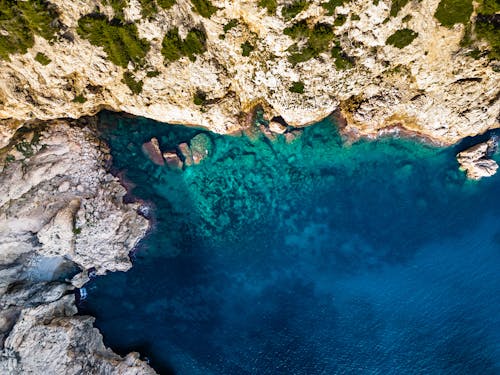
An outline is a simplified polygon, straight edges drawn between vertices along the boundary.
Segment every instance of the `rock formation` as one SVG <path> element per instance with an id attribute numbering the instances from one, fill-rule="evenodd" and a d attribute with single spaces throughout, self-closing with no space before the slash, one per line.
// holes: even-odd
<path id="1" fill-rule="evenodd" d="M 32 119 L 77 118 L 106 108 L 152 118 L 163 122 L 199 125 L 220 133 L 234 132 L 244 126 L 244 114 L 261 104 L 268 120 L 280 115 L 289 125 L 302 126 L 320 120 L 339 108 L 347 121 L 344 131 L 352 137 L 377 135 L 400 130 L 424 136 L 438 143 L 448 144 L 497 126 L 500 108 L 498 52 L 472 27 L 477 15 L 486 12 L 479 1 L 463 19 L 442 19 L 438 17 L 440 0 L 404 1 L 336 1 L 319 0 L 300 2 L 302 8 L 290 7 L 291 1 L 277 1 L 275 7 L 263 8 L 258 0 L 203 0 L 208 5 L 203 11 L 188 0 L 176 0 L 171 7 L 146 6 L 154 2 L 131 0 L 121 2 L 48 0 L 57 13 L 56 28 L 49 40 L 35 33 L 33 46 L 9 55 L 0 62 L 0 118 L 5 120 L 0 129 L 4 142 L 23 121 Z M 119 28 L 128 33 L 128 44 L 135 43 L 138 47 L 130 52 L 125 42 L 105 40 L 101 28 Z M 109 23 L 112 18 L 120 22 Z"/>
<path id="2" fill-rule="evenodd" d="M 104 170 L 110 159 L 108 148 L 96 138 L 89 123 L 85 128 L 62 121 L 54 121 L 43 125 L 22 128 L 14 136 L 8 146 L 0 150 L 0 324 L 0 374 L 74 374 L 81 373 L 134 374 L 154 374 L 152 370 L 134 354 L 122 358 L 103 346 L 101 334 L 92 326 L 94 318 L 76 315 L 74 288 L 79 287 L 88 280 L 88 272 L 103 274 L 108 271 L 126 271 L 131 265 L 128 254 L 148 228 L 147 220 L 137 214 L 138 204 L 125 205 L 122 200 L 126 192 L 117 179 Z"/>
<path id="3" fill-rule="evenodd" d="M 491 139 L 486 142 L 480 143 L 461 152 L 457 155 L 457 159 L 460 165 L 460 169 L 466 172 L 467 177 L 471 179 L 478 180 L 484 177 L 489 177 L 495 174 L 498 168 L 498 164 L 492 159 L 490 157 L 496 150 L 498 146 L 496 139 Z"/>

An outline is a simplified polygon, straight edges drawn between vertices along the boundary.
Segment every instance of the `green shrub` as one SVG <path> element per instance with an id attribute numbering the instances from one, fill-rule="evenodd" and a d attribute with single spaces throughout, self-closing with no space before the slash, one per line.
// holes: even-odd
<path id="1" fill-rule="evenodd" d="M 196 29 L 191 29 L 188 33 L 184 41 L 180 38 L 177 27 L 169 30 L 165 36 L 162 43 L 162 55 L 169 61 L 175 61 L 179 59 L 183 56 L 187 56 L 192 61 L 196 61 L 196 55 L 206 51 L 206 35 L 203 31 Z"/>
<path id="2" fill-rule="evenodd" d="M 211 0 L 191 0 L 191 1 L 193 5 L 193 10 L 195 11 L 202 16 L 206 18 L 210 18 L 218 9 L 218 8 L 212 5 L 210 1 Z"/>
<path id="3" fill-rule="evenodd" d="M 80 94 L 80 95 L 75 96 L 73 100 L 73 102 L 77 103 L 81 103 L 82 104 L 86 102 L 87 100 L 84 96 Z"/>
<path id="4" fill-rule="evenodd" d="M 15 1 L 6 0 L 0 0 L 0 30 L 6 31 L 6 35 L 0 34 L 0 59 L 7 60 L 12 53 L 26 53 L 29 48 L 33 47 L 34 43 L 34 34 L 39 35 L 48 40 L 52 39 L 58 30 L 57 25 L 58 14 L 48 2 L 41 0 Z"/>
<path id="5" fill-rule="evenodd" d="M 478 14 L 475 21 L 475 32 L 478 38 L 486 40 L 490 45 L 491 48 L 488 55 L 490 59 L 500 60 L 500 27 L 498 19 L 498 14 L 500 11 L 500 2 L 497 0 L 482 0 L 477 10 Z"/>
<path id="6" fill-rule="evenodd" d="M 237 19 L 232 19 L 225 25 L 224 25 L 223 29 L 224 33 L 226 33 L 233 28 L 237 26 L 238 26 L 239 22 Z"/>
<path id="7" fill-rule="evenodd" d="M 285 5 L 282 9 L 281 13 L 283 17 L 286 20 L 290 20 L 297 16 L 299 13 L 308 8 L 309 4 L 308 1 L 304 0 L 294 0 L 294 2 L 288 5 Z"/>
<path id="8" fill-rule="evenodd" d="M 250 54 L 255 48 L 249 41 L 245 41 L 242 45 L 241 43 L 242 52 L 242 56 L 248 57 Z"/>
<path id="9" fill-rule="evenodd" d="M 392 0 L 391 4 L 390 15 L 392 17 L 396 17 L 401 9 L 408 4 L 410 0 Z"/>
<path id="10" fill-rule="evenodd" d="M 176 2 L 176 0 L 157 0 L 158 5 L 164 9 L 168 9 L 172 7 Z"/>
<path id="11" fill-rule="evenodd" d="M 337 26 L 341 26 L 345 23 L 347 19 L 346 15 L 340 14 L 338 14 L 334 22 L 334 25 Z"/>
<path id="12" fill-rule="evenodd" d="M 327 50 L 331 42 L 334 38 L 333 27 L 330 25 L 322 23 L 318 23 L 308 32 L 309 36 L 306 46 L 299 50 L 295 44 L 288 50 L 291 54 L 288 59 L 293 65 L 298 63 L 307 61 L 312 58 L 316 57 L 321 53 Z M 295 33 L 289 32 L 293 35 Z M 305 31 L 301 31 L 302 34 Z M 296 35 L 299 35 L 297 31 Z"/>
<path id="13" fill-rule="evenodd" d="M 199 90 L 194 94 L 193 99 L 193 101 L 195 105 L 201 106 L 205 104 L 207 100 L 207 98 L 206 93 L 200 90 Z"/>
<path id="14" fill-rule="evenodd" d="M 91 44 L 102 47 L 107 54 L 110 61 L 119 66 L 126 68 L 129 62 L 133 62 L 136 65 L 141 65 L 150 47 L 149 43 L 145 40 L 139 38 L 136 25 L 134 24 L 124 24 L 115 19 L 110 22 L 103 14 L 92 14 L 82 17 L 78 22 L 77 32 L 83 38 L 88 39 Z"/>
<path id="15" fill-rule="evenodd" d="M 308 25 L 306 21 L 302 19 L 302 21 L 297 22 L 291 26 L 284 29 L 284 34 L 289 36 L 293 39 L 296 39 L 304 37 L 308 37 L 310 34 L 310 30 Z"/>
<path id="16" fill-rule="evenodd" d="M 301 81 L 297 81 L 292 83 L 292 86 L 289 87 L 289 91 L 295 93 L 303 94 L 304 92 L 304 83 Z"/>
<path id="17" fill-rule="evenodd" d="M 45 55 L 45 54 L 38 52 L 36 56 L 35 55 L 35 60 L 41 64 L 44 65 L 48 65 L 51 61 L 52 60 Z"/>
<path id="18" fill-rule="evenodd" d="M 351 20 L 353 21 L 357 21 L 361 19 L 359 15 L 355 14 L 351 14 Z"/>
<path id="19" fill-rule="evenodd" d="M 442 25 L 450 28 L 454 25 L 458 23 L 467 24 L 473 11 L 472 0 L 441 0 L 434 15 L 434 16 Z"/>
<path id="20" fill-rule="evenodd" d="M 266 8 L 269 15 L 275 15 L 277 7 L 277 0 L 259 0 L 259 4 L 258 2 L 259 7 Z"/>
<path id="21" fill-rule="evenodd" d="M 321 4 L 322 7 L 327 10 L 327 15 L 330 16 L 334 15 L 335 11 L 335 8 L 344 4 L 350 0 L 328 0 L 330 1 Z"/>
<path id="22" fill-rule="evenodd" d="M 112 8 L 114 12 L 114 17 L 121 20 L 122 21 L 124 21 L 124 15 L 123 11 L 128 5 L 128 1 L 126 0 L 106 0 L 102 3 L 105 5 L 110 5 Z"/>
<path id="23" fill-rule="evenodd" d="M 150 78 L 156 77 L 160 75 L 161 73 L 159 71 L 155 70 L 153 71 L 148 71 L 146 74 L 147 77 Z"/>
<path id="24" fill-rule="evenodd" d="M 143 86 L 143 82 L 141 81 L 136 81 L 133 74 L 130 72 L 126 71 L 123 75 L 123 81 L 129 88 L 134 95 L 136 94 L 140 94 L 142 91 Z"/>
<path id="25" fill-rule="evenodd" d="M 352 68 L 354 65 L 354 59 L 348 56 L 341 48 L 339 43 L 336 43 L 334 47 L 332 47 L 331 52 L 331 54 L 334 59 L 334 63 L 337 70 L 346 70 Z"/>
<path id="26" fill-rule="evenodd" d="M 141 5 L 141 13 L 144 18 L 150 18 L 159 11 L 158 10 L 155 0 L 139 0 L 139 1 Z"/>
<path id="27" fill-rule="evenodd" d="M 386 41 L 386 45 L 392 45 L 400 49 L 401 49 L 407 46 L 412 43 L 414 39 L 418 36 L 418 33 L 417 33 L 410 29 L 405 28 L 405 29 L 398 30 L 390 36 L 388 38 Z"/>

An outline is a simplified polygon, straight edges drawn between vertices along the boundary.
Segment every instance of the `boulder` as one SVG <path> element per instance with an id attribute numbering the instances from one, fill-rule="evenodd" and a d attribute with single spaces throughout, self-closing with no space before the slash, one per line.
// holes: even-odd
<path id="1" fill-rule="evenodd" d="M 287 128 L 287 127 L 279 122 L 275 121 L 271 121 L 269 124 L 269 130 L 274 133 L 279 134 L 283 134 L 286 132 Z"/>
<path id="2" fill-rule="evenodd" d="M 164 161 L 157 138 L 153 138 L 148 142 L 147 142 L 142 145 L 142 149 L 144 153 L 151 161 L 157 165 L 164 165 Z"/>
<path id="3" fill-rule="evenodd" d="M 457 154 L 457 159 L 460 165 L 460 169 L 466 172 L 467 177 L 470 179 L 478 180 L 484 177 L 489 177 L 495 174 L 498 168 L 498 164 L 494 160 L 490 158 L 490 155 L 496 151 L 497 145 L 497 140 L 492 138 L 486 142 L 481 143 L 471 147 L 468 149 Z"/>
<path id="4" fill-rule="evenodd" d="M 188 144 L 184 142 L 178 145 L 178 150 L 183 160 L 185 166 L 190 166 L 194 164 L 193 157 L 191 149 Z"/>
<path id="5" fill-rule="evenodd" d="M 208 135 L 204 133 L 200 133 L 191 139 L 190 143 L 190 147 L 194 164 L 198 164 L 213 153 L 213 144 L 211 139 Z"/>
<path id="6" fill-rule="evenodd" d="M 182 170 L 183 166 L 183 162 L 179 156 L 175 151 L 168 151 L 163 153 L 163 157 L 168 167 L 173 170 Z"/>

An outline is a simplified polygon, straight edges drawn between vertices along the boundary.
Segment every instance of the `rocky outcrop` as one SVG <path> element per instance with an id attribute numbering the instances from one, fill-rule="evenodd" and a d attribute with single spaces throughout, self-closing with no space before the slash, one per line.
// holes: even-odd
<path id="1" fill-rule="evenodd" d="M 38 126 L 23 128 L 15 134 L 8 146 L 0 150 L 0 374 L 68 374 L 95 373 L 118 374 L 154 374 L 152 370 L 133 353 L 123 358 L 104 348 L 101 335 L 92 327 L 93 317 L 76 316 L 74 289 L 83 285 L 88 279 L 88 272 L 103 274 L 108 271 L 127 270 L 131 265 L 128 254 L 148 228 L 147 220 L 138 214 L 139 204 L 124 204 L 122 199 L 126 192 L 117 179 L 104 169 L 110 160 L 108 148 L 95 137 L 90 123 L 84 128 L 61 120 Z"/>
<path id="2" fill-rule="evenodd" d="M 471 179 L 478 180 L 484 177 L 489 177 L 496 174 L 498 167 L 499 167 L 496 161 L 489 157 L 497 150 L 498 144 L 496 139 L 491 139 L 486 142 L 480 143 L 461 152 L 457 155 L 457 159 L 460 165 L 460 169 L 466 172 L 467 177 Z"/>
<path id="3" fill-rule="evenodd" d="M 275 14 L 271 14 L 255 0 L 211 0 L 216 11 L 208 18 L 195 12 L 191 0 L 178 0 L 167 10 L 161 8 L 146 17 L 141 14 L 140 2 L 130 0 L 123 12 L 125 21 L 136 23 L 139 37 L 151 45 L 141 65 L 130 61 L 127 67 L 115 65 L 101 47 L 92 44 L 76 32 L 79 18 L 98 9 L 104 16 L 113 17 L 113 9 L 97 0 L 87 2 L 77 1 L 49 0 L 59 11 L 60 34 L 53 43 L 35 35 L 35 44 L 25 54 L 12 54 L 9 61 L 0 61 L 0 119 L 9 120 L 0 126 L 0 137 L 8 138 L 21 120 L 78 117 L 108 108 L 171 123 L 196 124 L 220 133 L 234 132 L 245 126 L 244 115 L 261 103 L 268 120 L 280 115 L 289 125 L 302 126 L 323 119 L 339 107 L 347 121 L 343 131 L 352 137 L 372 137 L 401 130 L 427 137 L 435 142 L 448 144 L 497 126 L 500 107 L 498 63 L 487 58 L 488 45 L 481 41 L 475 47 L 461 47 L 466 27 L 460 22 L 451 27 L 442 26 L 434 16 L 440 0 L 411 1 L 391 16 L 391 0 L 342 2 L 330 13 L 323 5 L 327 0 L 308 1 L 308 6 L 292 18 L 283 17 L 282 10 L 289 2 L 279 1 Z M 176 27 L 183 39 L 192 28 L 204 31 L 206 51 L 195 56 L 185 56 L 175 61 L 166 60 L 162 53 L 162 42 L 167 32 Z M 293 51 L 304 47 L 308 38 L 294 40 L 289 28 L 302 21 L 309 29 L 316 25 L 329 25 L 333 31 L 323 49 L 314 52 L 315 56 L 298 62 L 290 61 Z M 401 30 L 412 30 L 412 42 L 400 49 L 388 42 L 390 36 Z M 34 58 L 41 52 L 51 61 L 44 65 Z M 250 48 L 244 54 L 242 44 Z"/>

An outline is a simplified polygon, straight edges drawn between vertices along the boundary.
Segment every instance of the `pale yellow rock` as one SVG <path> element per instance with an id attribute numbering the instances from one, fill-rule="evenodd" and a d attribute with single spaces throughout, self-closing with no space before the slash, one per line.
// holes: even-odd
<path id="1" fill-rule="evenodd" d="M 497 140 L 491 139 L 486 142 L 481 143 L 471 147 L 468 149 L 461 152 L 457 155 L 457 159 L 460 165 L 460 169 L 466 172 L 468 178 L 478 180 L 484 177 L 489 177 L 497 173 L 498 167 L 498 163 L 488 156 L 497 148 Z"/>
<path id="2" fill-rule="evenodd" d="M 103 107 L 165 122 L 202 126 L 218 133 L 230 133 L 247 126 L 241 113 L 251 111 L 258 103 L 264 107 L 266 119 L 281 115 L 289 125 L 302 126 L 321 120 L 340 106 L 347 121 L 345 132 L 354 137 L 365 136 L 374 137 L 395 128 L 419 134 L 438 143 L 449 144 L 498 126 L 500 77 L 486 57 L 473 60 L 459 44 L 465 27 L 458 25 L 450 29 L 441 26 L 433 16 L 439 0 L 426 0 L 408 3 L 396 16 L 384 21 L 389 16 L 390 0 L 381 0 L 376 6 L 370 1 L 354 0 L 337 8 L 336 13 L 359 15 L 360 21 L 347 20 L 345 24 L 333 30 L 343 50 L 357 61 L 353 69 L 337 70 L 328 50 L 318 58 L 293 66 L 288 60 L 288 49 L 295 41 L 283 34 L 283 29 L 292 24 L 277 16 L 269 16 L 254 0 L 212 1 L 220 10 L 209 19 L 193 13 L 191 1 L 179 0 L 169 11 L 161 10 L 149 20 L 140 18 L 140 3 L 136 0 L 130 1 L 124 12 L 127 19 L 136 21 L 140 35 L 152 44 L 144 65 L 161 73 L 156 77 L 146 77 L 146 69 L 132 67 L 137 78 L 144 80 L 143 91 L 134 96 L 122 81 L 123 69 L 110 62 L 102 48 L 94 46 L 79 37 L 75 30 L 79 17 L 94 10 L 99 1 L 75 1 L 51 0 L 59 8 L 62 21 L 76 37 L 73 43 L 63 39 L 51 44 L 37 36 L 35 46 L 25 54 L 12 56 L 10 61 L 0 61 L 0 119 L 9 120 L 11 125 L 0 125 L 0 145 L 11 135 L 11 127 L 20 120 L 74 117 L 95 113 Z M 167 29 L 176 26 L 183 37 L 191 27 L 203 28 L 207 34 L 207 51 L 192 62 L 185 57 L 176 62 L 165 64 L 161 51 L 161 43 Z M 406 26 L 418 33 L 418 37 L 407 47 L 400 49 L 384 44 L 389 35 Z M 318 22 L 333 23 L 334 19 L 320 5 L 323 0 L 315 0 L 296 20 L 306 19 L 312 24 Z M 193 103 L 193 96 L 199 89 L 207 93 L 208 104 L 199 107 Z M 241 55 L 241 44 L 250 39 L 256 48 L 248 58 Z M 292 93 L 288 89 L 292 82 L 304 81 L 305 94 Z M 46 67 L 34 61 L 36 52 L 44 52 L 52 61 Z M 228 31 L 222 41 L 223 26 L 233 18 L 239 19 L 239 25 Z M 87 100 L 84 104 L 72 102 L 76 94 L 83 94 Z M 100 6 L 107 15 L 112 17 L 112 8 Z M 412 15 L 411 21 L 401 22 L 406 15 Z M 89 86 L 102 88 L 96 91 L 88 91 Z"/>

